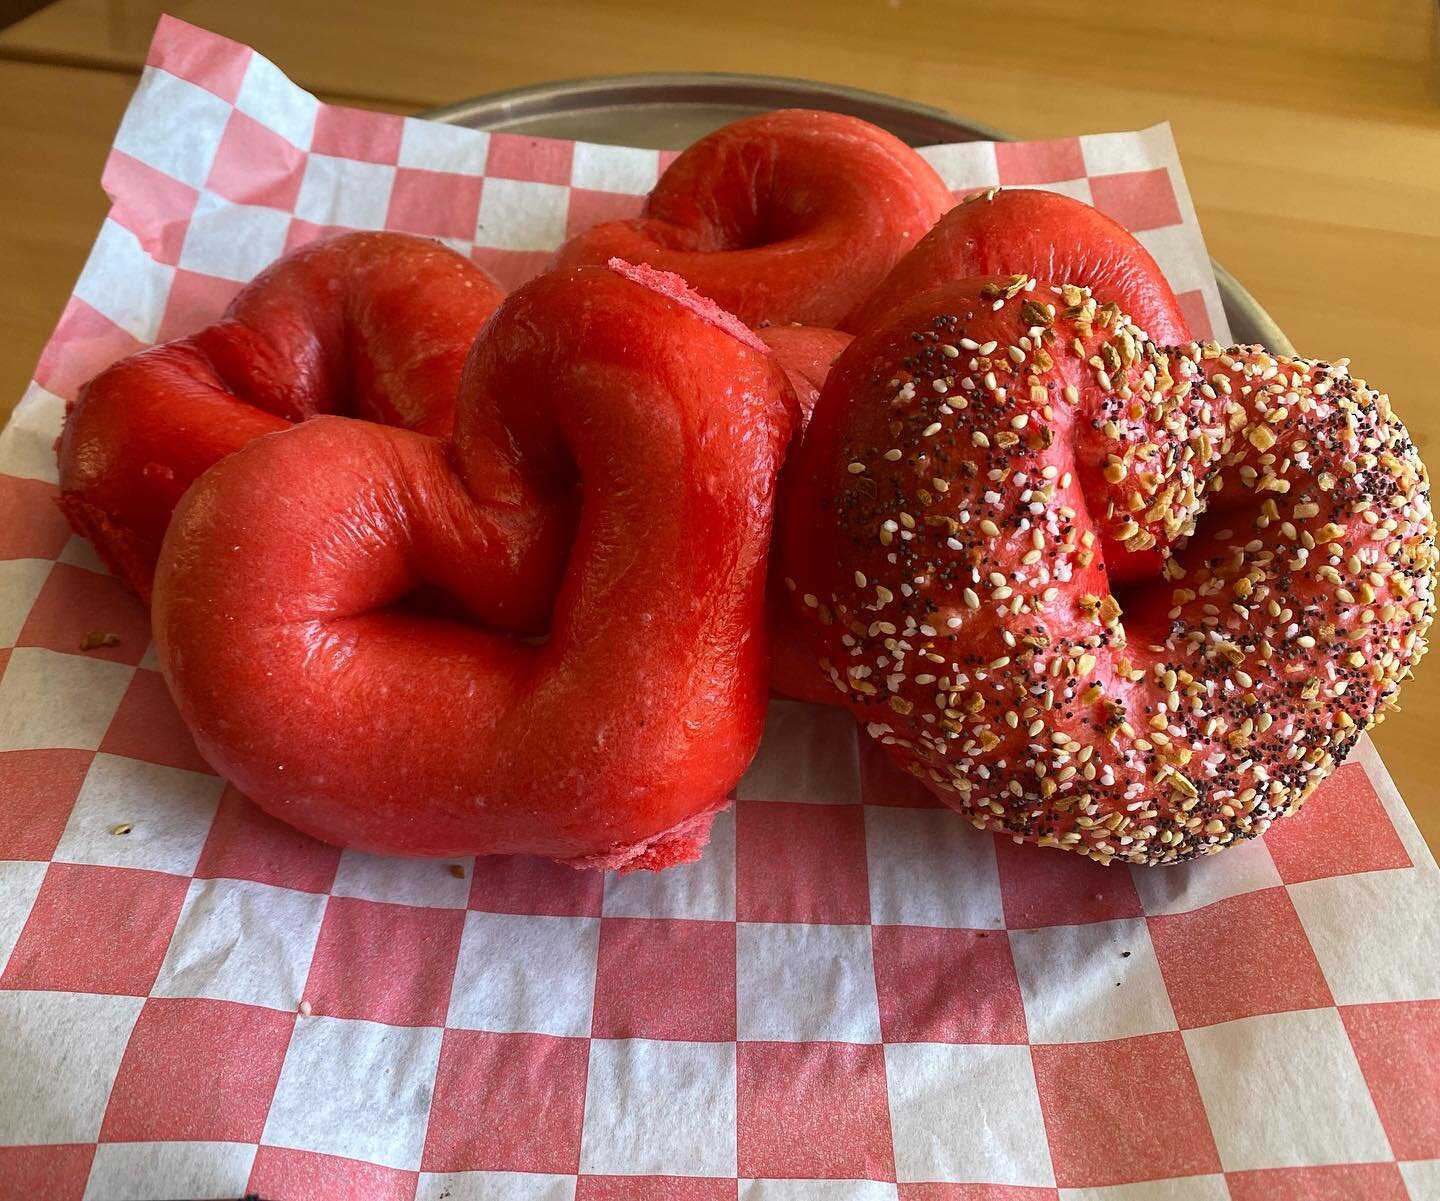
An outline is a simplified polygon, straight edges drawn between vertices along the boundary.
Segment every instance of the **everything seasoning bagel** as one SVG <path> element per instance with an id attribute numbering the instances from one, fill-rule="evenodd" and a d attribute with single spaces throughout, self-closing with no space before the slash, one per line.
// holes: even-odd
<path id="1" fill-rule="evenodd" d="M 977 825 L 1107 862 L 1176 863 L 1256 835 L 1297 808 L 1384 710 L 1419 656 L 1434 609 L 1435 533 L 1424 466 L 1386 399 L 1339 365 L 1273 356 L 1256 347 L 1155 347 L 1122 311 L 1079 288 L 1018 275 L 948 284 L 906 302 L 854 341 L 831 373 L 791 472 L 791 505 L 813 516 L 782 531 L 785 582 L 831 684 L 896 760 Z"/>

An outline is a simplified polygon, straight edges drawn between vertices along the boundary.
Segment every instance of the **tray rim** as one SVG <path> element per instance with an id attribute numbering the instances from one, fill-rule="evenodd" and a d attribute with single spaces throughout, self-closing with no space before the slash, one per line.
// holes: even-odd
<path id="1" fill-rule="evenodd" d="M 503 113 L 510 119 L 543 115 L 556 99 L 589 101 L 588 107 L 602 107 L 602 102 L 634 92 L 654 94 L 649 103 L 662 103 L 669 90 L 691 93 L 693 104 L 709 98 L 718 102 L 747 103 L 742 97 L 760 92 L 834 102 L 832 111 L 886 110 L 933 122 L 940 128 L 972 135 L 951 140 L 1015 140 L 992 126 L 961 117 L 943 108 L 861 88 L 798 77 L 728 72 L 656 72 L 570 77 L 486 93 L 421 113 L 424 118 L 455 124 L 471 124 L 477 114 Z"/>
<path id="2" fill-rule="evenodd" d="M 705 102 L 774 107 L 788 103 L 832 110 L 873 119 L 884 114 L 901 115 L 918 129 L 931 125 L 935 139 L 918 145 L 938 144 L 944 141 L 1015 141 L 1009 133 L 945 109 L 880 92 L 796 77 L 724 72 L 669 72 L 585 76 L 535 83 L 486 93 L 419 113 L 422 118 L 479 129 L 501 128 L 514 122 L 569 110 L 580 111 L 640 104 L 662 105 L 668 97 L 695 106 Z M 1257 299 L 1235 276 L 1212 256 L 1211 260 L 1221 300 L 1238 338 L 1259 342 L 1276 354 L 1295 354 L 1293 344 Z"/>

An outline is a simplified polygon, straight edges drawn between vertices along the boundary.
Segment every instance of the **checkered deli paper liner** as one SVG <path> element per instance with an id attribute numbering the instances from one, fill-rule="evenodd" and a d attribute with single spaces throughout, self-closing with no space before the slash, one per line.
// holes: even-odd
<path id="1" fill-rule="evenodd" d="M 984 836 L 890 768 L 843 712 L 775 702 L 763 746 L 700 863 L 659 874 L 601 877 L 522 858 L 446 863 L 381 859 L 328 848 L 270 820 L 207 769 L 175 715 L 149 644 L 147 617 L 56 512 L 53 439 L 79 384 L 119 356 L 211 321 L 244 282 L 286 250 L 332 229 L 392 228 L 440 237 L 514 286 L 568 235 L 603 218 L 634 213 L 671 156 L 646 150 L 494 135 L 320 104 L 249 48 L 165 18 L 102 177 L 114 204 L 24 400 L 0 440 L 0 1186 L 3 1199 L 238 1198 L 456 1201 L 958 1201 L 1440 1197 L 1440 876 L 1368 742 L 1293 822 L 1208 862 L 1154 871 L 1113 868 Z M 1168 129 L 1032 143 L 943 145 L 924 152 L 958 192 L 999 183 L 1052 187 L 1096 204 L 1134 229 L 1163 265 L 1196 328 L 1224 337 L 1224 315 Z M 112 630 L 119 644 L 81 653 L 82 636 Z"/>

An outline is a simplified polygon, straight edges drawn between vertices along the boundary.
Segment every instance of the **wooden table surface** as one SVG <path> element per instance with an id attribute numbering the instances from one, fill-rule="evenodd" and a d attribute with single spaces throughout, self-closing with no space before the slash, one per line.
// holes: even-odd
<path id="1" fill-rule="evenodd" d="M 947 0 L 689 0 L 681 6 L 666 0 L 411 0 L 247 0 L 60 0 L 0 33 L 0 157 L 6 181 L 0 206 L 0 419 L 19 397 L 106 210 L 98 174 L 161 10 L 252 44 L 303 85 L 328 99 L 411 112 L 492 90 L 550 79 L 633 71 L 722 70 L 805 76 L 892 93 L 950 109 L 1025 137 L 1047 137 L 1171 121 L 1209 247 L 1254 293 L 1306 355 L 1351 357 L 1356 372 L 1387 388 L 1424 452 L 1440 455 L 1440 338 L 1424 297 L 1440 280 L 1440 63 L 1432 47 L 1435 0 L 1201 0 L 1193 4 L 1077 6 L 1070 0 L 1006 0 L 976 5 Z M 1378 730 L 1375 739 L 1428 839 L 1440 849 L 1440 793 L 1430 759 L 1440 704 L 1439 651 L 1404 692 L 1405 709 Z"/>

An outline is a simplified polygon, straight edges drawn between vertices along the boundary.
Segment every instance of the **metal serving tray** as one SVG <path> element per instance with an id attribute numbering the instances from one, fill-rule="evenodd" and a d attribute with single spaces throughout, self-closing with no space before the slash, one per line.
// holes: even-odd
<path id="1" fill-rule="evenodd" d="M 720 73 L 679 73 L 605 76 L 540 84 L 484 95 L 425 113 L 431 119 L 478 129 L 662 149 L 681 149 L 718 126 L 757 113 L 790 106 L 825 109 L 863 118 L 886 129 L 913 146 L 981 140 L 1009 140 L 1008 135 L 976 121 L 897 97 L 831 84 L 773 76 Z M 1278 353 L 1294 353 L 1291 344 L 1260 304 L 1226 269 L 1212 260 L 1222 301 L 1236 342 L 1257 342 Z"/>

